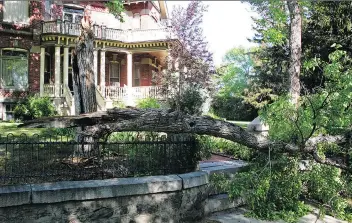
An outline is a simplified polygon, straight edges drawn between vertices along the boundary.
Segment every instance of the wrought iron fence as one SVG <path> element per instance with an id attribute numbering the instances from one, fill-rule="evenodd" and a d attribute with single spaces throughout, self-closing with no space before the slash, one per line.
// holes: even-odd
<path id="1" fill-rule="evenodd" d="M 26 135 L 16 136 L 10 134 L 4 137 L 0 137 L 0 185 L 35 183 L 75 180 L 86 180 L 155 175 L 177 174 L 195 171 L 198 160 L 198 151 L 194 137 L 190 136 L 161 136 L 157 134 L 142 134 L 138 133 L 133 135 L 114 135 L 105 141 L 94 142 L 89 138 L 85 137 L 74 140 L 74 137 L 66 136 L 44 136 L 34 135 L 30 137 Z"/>

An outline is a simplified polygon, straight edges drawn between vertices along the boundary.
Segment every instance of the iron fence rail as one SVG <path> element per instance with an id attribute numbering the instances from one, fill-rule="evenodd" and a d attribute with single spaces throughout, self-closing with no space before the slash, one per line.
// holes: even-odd
<path id="1" fill-rule="evenodd" d="M 198 160 L 198 151 L 194 137 L 190 136 L 172 137 L 130 137 L 126 139 L 119 139 L 95 142 L 86 137 L 75 140 L 69 137 L 63 136 L 44 136 L 34 135 L 30 137 L 26 135 L 16 136 L 10 134 L 5 137 L 0 137 L 0 185 L 21 184 L 76 180 L 106 179 L 111 178 L 156 175 L 177 174 L 195 171 Z"/>

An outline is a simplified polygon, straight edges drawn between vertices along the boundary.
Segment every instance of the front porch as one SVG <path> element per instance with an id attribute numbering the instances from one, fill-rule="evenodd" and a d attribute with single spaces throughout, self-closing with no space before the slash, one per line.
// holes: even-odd
<path id="1" fill-rule="evenodd" d="M 134 106 L 139 99 L 148 98 L 155 98 L 162 101 L 164 98 L 160 91 L 161 88 L 156 81 L 155 75 L 165 67 L 165 62 L 164 60 L 168 52 L 164 49 L 130 49 L 128 50 L 110 46 L 104 47 L 94 49 L 94 75 L 97 92 L 97 100 L 99 110 L 104 110 L 112 107 L 114 101 L 123 103 L 128 106 Z M 74 48 L 71 46 L 66 46 L 57 45 L 53 46 L 41 47 L 40 92 L 41 96 L 46 96 L 54 98 L 60 108 L 63 103 L 67 108 L 65 114 L 70 115 L 74 115 L 73 78 L 70 51 Z"/>

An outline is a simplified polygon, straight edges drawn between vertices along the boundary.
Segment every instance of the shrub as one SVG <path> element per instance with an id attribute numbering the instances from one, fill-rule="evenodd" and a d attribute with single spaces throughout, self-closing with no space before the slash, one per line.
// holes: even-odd
<path id="1" fill-rule="evenodd" d="M 153 98 L 147 98 L 139 100 L 136 107 L 139 108 L 145 109 L 148 108 L 160 108 L 161 106 L 157 99 Z"/>
<path id="2" fill-rule="evenodd" d="M 113 107 L 122 108 L 126 108 L 126 104 L 125 106 L 124 102 L 120 101 L 113 101 Z"/>
<path id="3" fill-rule="evenodd" d="M 51 99 L 47 97 L 29 96 L 25 101 L 21 102 L 18 103 L 14 109 L 14 114 L 16 119 L 27 120 L 36 119 L 36 118 L 53 116 L 57 114 L 57 112 L 54 105 L 52 104 Z"/>
<path id="4" fill-rule="evenodd" d="M 225 139 L 213 137 L 211 136 L 198 136 L 198 141 L 200 149 L 201 155 L 204 159 L 210 157 L 212 151 L 213 152 L 220 152 L 234 157 L 243 160 L 251 160 L 255 155 L 255 154 L 252 149 L 250 149 L 247 147 L 242 145 Z"/>
<path id="5" fill-rule="evenodd" d="M 199 91 L 201 90 L 196 87 L 189 87 L 185 89 L 181 95 L 175 95 L 175 97 L 169 99 L 168 101 L 171 108 L 172 109 L 177 110 L 178 105 L 176 104 L 179 103 L 179 109 L 183 112 L 187 114 L 194 115 L 200 115 L 202 112 L 202 106 L 205 101 L 205 97 L 203 97 L 201 92 Z"/>
<path id="6" fill-rule="evenodd" d="M 254 107 L 249 104 L 245 103 L 241 97 L 236 96 L 232 97 L 222 96 L 217 96 L 213 99 L 211 107 L 214 114 L 220 117 L 225 118 L 229 120 L 246 121 L 251 121 L 256 117 L 258 116 L 257 111 Z"/>

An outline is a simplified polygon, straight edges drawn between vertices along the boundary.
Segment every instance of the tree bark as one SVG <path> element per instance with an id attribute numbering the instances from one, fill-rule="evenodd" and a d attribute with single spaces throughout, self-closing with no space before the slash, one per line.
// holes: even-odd
<path id="1" fill-rule="evenodd" d="M 81 22 L 81 34 L 76 44 L 76 48 L 73 55 L 73 71 L 74 75 L 73 79 L 74 85 L 74 94 L 75 102 L 76 114 L 88 113 L 97 111 L 96 92 L 95 86 L 94 71 L 94 66 L 93 59 L 94 61 L 93 49 L 94 33 L 93 35 L 92 25 L 87 10 L 86 10 Z"/>
<path id="2" fill-rule="evenodd" d="M 289 37 L 290 45 L 290 59 L 289 70 L 290 86 L 289 91 L 291 99 L 291 102 L 297 106 L 298 104 L 300 93 L 300 81 L 301 59 L 302 50 L 301 43 L 301 32 L 302 26 L 301 13 L 299 4 L 297 0 L 288 0 L 287 5 L 289 10 L 290 18 L 290 39 Z"/>

